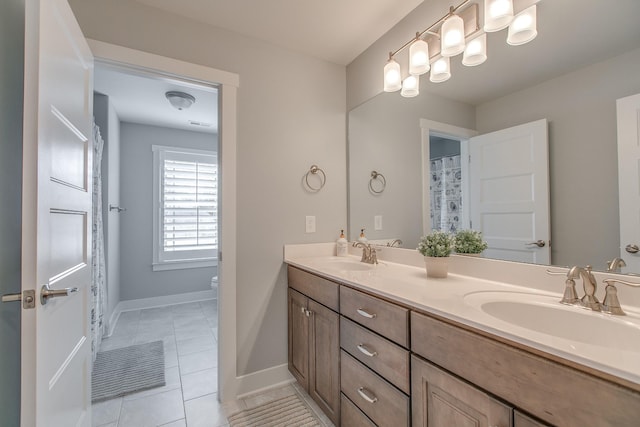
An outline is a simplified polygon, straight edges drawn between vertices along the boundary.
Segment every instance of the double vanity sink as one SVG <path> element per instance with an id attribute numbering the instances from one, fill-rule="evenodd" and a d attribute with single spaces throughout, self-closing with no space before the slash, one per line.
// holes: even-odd
<path id="1" fill-rule="evenodd" d="M 414 423 L 426 415 L 415 410 L 428 404 L 425 395 L 438 388 L 440 371 L 464 382 L 450 387 L 471 385 L 502 401 L 512 408 L 511 425 L 575 425 L 566 411 L 580 411 L 583 416 L 587 405 L 593 413 L 584 419 L 610 419 L 605 425 L 640 425 L 640 311 L 637 305 L 627 303 L 631 294 L 625 294 L 622 302 L 626 315 L 622 316 L 598 312 L 575 305 L 560 304 L 565 277 L 545 275 L 544 267 L 522 265 L 523 270 L 515 263 L 457 257 L 446 279 L 428 279 L 421 259 L 414 251 L 384 249 L 386 255 L 376 264 L 363 263 L 355 250 L 347 257 L 334 257 L 330 245 L 319 244 L 314 252 L 309 244 L 285 246 L 285 262 L 291 267 L 305 271 L 336 283 L 343 287 L 404 307 L 410 314 L 407 324 L 411 337 L 405 347 L 410 351 L 412 378 L 410 398 Z M 520 408 L 540 419 L 542 423 L 516 423 Z M 514 271 L 492 276 L 491 271 L 506 269 Z M 613 413 L 622 414 L 616 422 L 610 421 Z M 505 280 L 521 275 L 529 280 Z M 355 401 L 342 396 L 349 406 Z M 605 416 L 601 408 L 613 409 Z M 421 390 L 418 380 L 427 385 Z"/>
<path id="2" fill-rule="evenodd" d="M 292 258 L 289 263 L 347 283 L 356 288 L 376 292 L 382 296 L 423 310 L 538 349 L 622 377 L 640 385 L 640 310 L 625 306 L 626 316 L 619 316 L 596 312 L 582 307 L 560 304 L 562 294 L 453 274 L 445 279 L 427 279 L 423 268 L 383 261 L 378 264 L 368 264 L 361 262 L 358 256 L 341 257 L 319 256 Z M 558 290 L 563 289 L 563 280 L 553 277 L 548 280 L 556 281 Z"/>

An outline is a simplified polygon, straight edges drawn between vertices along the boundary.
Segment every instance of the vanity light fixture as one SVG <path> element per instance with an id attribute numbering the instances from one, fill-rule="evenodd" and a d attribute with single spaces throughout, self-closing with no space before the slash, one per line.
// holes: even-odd
<path id="1" fill-rule="evenodd" d="M 165 94 L 166 97 L 173 107 L 179 110 L 187 109 L 196 101 L 195 97 L 187 93 L 182 92 L 178 91 L 170 91 Z"/>
<path id="2" fill-rule="evenodd" d="M 479 0 L 465 0 L 456 7 L 451 6 L 448 13 L 422 32 L 417 32 L 414 38 L 390 54 L 384 69 L 384 92 L 394 92 L 400 90 L 403 97 L 412 97 L 419 94 L 419 76 L 431 70 L 430 81 L 437 83 L 446 81 L 451 77 L 450 66 L 450 58 L 463 53 L 462 64 L 466 66 L 477 66 L 487 61 L 487 40 L 486 33 L 498 31 L 508 27 L 507 43 L 511 45 L 519 45 L 527 43 L 537 36 L 536 0 L 533 5 L 521 11 L 514 18 L 514 9 L 513 0 L 484 0 L 485 23 L 480 28 L 478 14 Z M 395 56 L 408 47 L 409 49 L 409 63 L 408 76 L 404 77 L 399 63 L 395 60 Z"/>

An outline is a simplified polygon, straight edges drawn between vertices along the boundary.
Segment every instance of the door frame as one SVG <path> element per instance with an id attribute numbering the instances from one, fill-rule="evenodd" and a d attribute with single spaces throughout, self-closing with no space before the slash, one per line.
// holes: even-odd
<path id="1" fill-rule="evenodd" d="M 236 289 L 237 218 L 236 214 L 237 200 L 237 90 L 239 86 L 239 75 L 237 74 L 115 45 L 91 39 L 87 40 L 96 61 L 128 68 L 139 69 L 155 74 L 159 74 L 209 85 L 216 85 L 220 88 L 219 129 L 220 189 L 220 258 L 218 266 L 219 286 L 218 290 L 219 324 L 225 326 L 218 329 L 218 399 L 222 402 L 235 399 L 239 390 L 239 381 L 237 376 Z"/>
<path id="2" fill-rule="evenodd" d="M 463 191 L 463 207 L 466 206 L 463 210 L 463 216 L 462 223 L 464 228 L 469 228 L 470 221 L 469 210 L 469 174 L 468 161 L 463 160 L 469 158 L 469 138 L 479 135 L 476 130 L 456 126 L 445 123 L 424 119 L 420 119 L 422 154 L 422 181 L 423 185 L 422 198 L 423 234 L 425 235 L 431 232 L 430 207 L 430 197 L 427 185 L 430 181 L 431 177 L 430 172 L 430 136 L 434 135 L 460 141 L 461 157 L 461 167 Z"/>

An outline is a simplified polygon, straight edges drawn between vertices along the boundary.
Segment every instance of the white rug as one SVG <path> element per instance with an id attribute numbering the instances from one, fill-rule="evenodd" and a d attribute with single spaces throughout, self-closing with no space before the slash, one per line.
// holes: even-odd
<path id="1" fill-rule="evenodd" d="M 322 427 L 323 425 L 316 417 L 308 406 L 296 394 L 263 404 L 254 408 L 241 411 L 228 417 L 230 427 L 289 427 L 293 426 L 298 427 Z"/>

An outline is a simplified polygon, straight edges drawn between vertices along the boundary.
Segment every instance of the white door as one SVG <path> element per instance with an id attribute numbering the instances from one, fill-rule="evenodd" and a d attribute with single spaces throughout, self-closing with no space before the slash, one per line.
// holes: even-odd
<path id="1" fill-rule="evenodd" d="M 91 251 L 91 141 L 93 57 L 66 0 L 26 0 L 24 133 L 22 246 L 22 291 L 35 291 L 35 309 L 22 309 L 21 426 L 52 427 L 87 426 L 91 424 L 90 379 L 91 365 L 89 311 Z M 41 300 L 45 284 L 65 295 L 64 289 L 69 289 L 69 295 Z"/>
<path id="2" fill-rule="evenodd" d="M 543 264 L 550 264 L 550 240 L 547 120 L 543 119 L 537 121 L 474 137 L 469 141 L 470 163 L 470 195 L 472 228 L 481 231 L 489 246 L 485 253 L 488 258 Z"/>
<path id="3" fill-rule="evenodd" d="M 640 94 L 617 99 L 618 171 L 619 195 L 626 195 L 623 197 L 619 196 L 620 236 L 620 256 L 628 266 L 621 271 L 640 272 L 640 253 L 638 249 L 640 245 L 640 123 Z"/>

